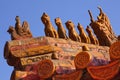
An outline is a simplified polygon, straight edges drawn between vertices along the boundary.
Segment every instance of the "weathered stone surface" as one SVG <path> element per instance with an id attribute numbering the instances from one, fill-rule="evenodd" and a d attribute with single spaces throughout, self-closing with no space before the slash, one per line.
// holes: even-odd
<path id="1" fill-rule="evenodd" d="M 11 76 L 11 79 L 9 80 L 40 80 L 40 78 L 35 72 L 31 71 L 27 72 L 29 71 L 19 71 L 15 70 Z"/>
<path id="2" fill-rule="evenodd" d="M 52 53 L 50 53 L 48 54 L 40 55 L 28 57 L 20 58 L 20 61 L 22 66 L 32 64 L 35 62 L 41 61 L 47 59 L 51 60 L 52 59 L 51 55 L 52 57 Z"/>
<path id="3" fill-rule="evenodd" d="M 14 70 L 14 71 L 11 77 L 11 80 L 44 80 L 50 77 L 52 76 L 50 75 L 53 75 L 55 68 L 52 61 L 48 59 L 45 59 L 47 60 L 43 60 L 38 62 L 37 63 L 25 66 L 25 69 L 23 70 Z"/>
<path id="4" fill-rule="evenodd" d="M 53 46 L 50 46 L 47 40 L 47 38 L 41 37 L 37 38 L 34 38 L 22 40 L 17 40 L 11 41 L 6 43 L 5 49 L 5 53 L 4 54 L 6 59 L 8 56 L 9 55 L 16 57 L 25 57 L 35 55 L 47 53 L 51 52 L 55 52 L 53 51 L 56 50 L 57 47 Z"/>
<path id="5" fill-rule="evenodd" d="M 38 67 L 37 65 L 38 63 L 47 59 L 51 60 L 55 68 L 54 70 L 56 74 L 56 75 L 65 74 L 69 74 L 73 73 L 73 75 L 75 75 L 74 72 L 75 71 L 79 69 L 84 69 L 82 68 L 78 68 L 75 66 L 76 62 L 74 63 L 75 56 L 76 58 L 78 54 L 79 53 L 83 51 L 83 46 L 87 46 L 89 49 L 88 53 L 91 53 L 87 55 L 91 56 L 89 57 L 93 57 L 93 54 L 96 59 L 95 61 L 97 61 L 97 59 L 105 59 L 109 61 L 110 61 L 109 51 L 109 47 L 101 46 L 90 44 L 82 43 L 73 41 L 69 39 L 69 40 L 53 38 L 49 37 L 36 37 L 38 38 L 33 38 L 21 40 L 17 40 L 11 41 L 6 42 L 4 55 L 7 60 L 9 65 L 13 66 L 15 66 L 13 67 L 19 71 L 23 70 L 22 71 L 24 72 L 18 73 L 16 73 L 20 75 L 20 74 L 24 73 L 24 75 L 27 75 L 27 76 L 23 78 L 23 80 L 25 79 L 29 79 L 32 76 L 39 79 L 40 76 L 39 76 L 37 71 Z M 84 61 L 88 61 L 85 59 L 89 59 L 88 63 L 86 67 L 90 65 L 93 65 L 92 62 L 94 63 L 92 59 L 86 58 L 80 58 L 79 56 L 80 61 L 83 61 L 85 63 Z M 32 74 L 28 75 L 26 73 L 26 70 L 28 74 L 30 72 L 34 73 L 36 74 Z M 101 65 L 101 63 L 97 63 L 99 64 L 94 64 L 95 65 Z M 53 58 L 53 53 L 54 55 L 57 58 Z M 53 73 L 52 73 L 48 75 L 50 77 Z M 44 77 L 42 78 L 48 78 L 48 76 L 46 77 L 42 76 Z M 44 75 L 44 70 L 43 68 L 43 73 Z M 32 66 L 31 68 L 28 66 Z M 102 56 L 102 57 L 100 56 L 101 54 Z M 41 71 L 40 74 L 42 74 Z M 14 79 L 16 80 L 18 78 Z M 91 63 L 89 63 L 90 61 Z M 44 62 L 43 64 L 45 64 Z M 63 77 L 62 75 L 61 77 Z"/>
<path id="6" fill-rule="evenodd" d="M 75 71 L 73 72 L 68 74 L 58 75 L 54 75 L 52 79 L 53 80 L 80 80 L 82 76 L 82 70 L 77 70 L 79 71 Z"/>
<path id="7" fill-rule="evenodd" d="M 70 76 L 66 78 L 67 77 L 62 76 L 61 75 L 61 74 L 65 74 L 67 76 L 67 74 L 71 74 L 75 75 L 74 72 L 75 71 L 79 69 L 84 69 L 82 68 L 76 67 L 76 62 L 73 61 L 75 60 L 77 56 L 79 60 L 77 61 L 82 61 L 81 65 L 85 64 L 85 66 L 84 68 L 91 66 L 93 66 L 93 65 L 98 67 L 102 65 L 106 66 L 107 68 L 108 63 L 111 61 L 110 58 L 109 51 L 109 47 L 104 46 L 100 46 L 96 45 L 83 43 L 77 42 L 70 40 L 60 39 L 48 37 L 36 37 L 38 38 L 33 38 L 21 40 L 16 40 L 7 42 L 5 47 L 5 51 L 4 53 L 5 57 L 10 64 L 8 65 L 15 66 L 13 67 L 19 71 L 23 71 L 16 74 L 22 75 L 20 74 L 24 73 L 22 74 L 27 75 L 26 77 L 22 78 L 23 80 L 26 79 L 26 80 L 31 78 L 29 77 L 34 77 L 37 79 L 41 79 L 39 74 L 42 74 L 40 71 L 40 73 L 37 71 L 38 67 L 38 63 L 47 59 L 49 59 L 52 63 L 54 68 L 52 73 L 47 76 L 44 75 L 42 77 L 48 79 L 46 78 L 51 78 L 51 75 L 55 73 L 54 78 L 55 79 L 57 79 L 56 75 L 57 75 L 62 78 L 62 77 L 66 79 L 70 78 Z M 84 53 L 83 55 L 85 55 L 84 57 L 80 57 L 81 55 L 78 57 L 79 54 L 77 53 L 82 53 L 83 51 L 83 46 L 87 46 L 89 49 L 87 52 L 87 57 Z M 102 59 L 109 62 L 107 63 L 103 63 L 101 59 Z M 27 52 L 29 53 L 27 53 L 24 51 L 28 49 L 30 49 L 32 50 Z M 42 69 L 43 74 L 44 74 L 45 71 L 46 73 L 45 69 Z M 53 54 L 57 57 L 55 58 L 52 57 Z M 38 48 L 35 52 L 34 48 Z M 19 53 L 14 51 L 16 51 L 19 50 Z M 106 72 L 109 72 L 109 70 L 106 70 Z M 90 73 L 90 75 L 94 78 L 91 74 L 93 73 Z M 23 55 L 23 52 L 27 54 L 25 54 Z M 87 60 L 88 58 L 88 62 L 86 62 Z M 47 64 L 45 63 L 43 62 L 43 64 Z M 28 66 L 32 66 L 31 68 Z M 111 69 L 109 65 L 108 67 Z M 28 75 L 26 74 L 31 73 Z M 15 73 L 14 77 L 16 75 Z M 84 73 L 83 76 L 85 76 Z M 83 78 L 82 78 L 83 80 L 85 79 Z M 114 70 L 115 71 L 117 68 Z M 116 75 L 111 75 L 114 76 Z M 15 79 L 16 80 L 17 80 L 17 78 Z M 32 52 L 33 50 L 33 54 Z M 20 53 L 21 51 L 22 53 Z M 32 80 L 32 78 L 30 79 Z M 19 77 L 18 79 L 19 80 Z"/>
<path id="8" fill-rule="evenodd" d="M 66 60 L 62 59 L 63 60 L 52 60 L 53 63 L 55 67 L 55 70 L 56 74 L 68 74 L 75 71 L 76 69 L 74 65 L 74 61 L 72 60 L 68 60 L 70 59 Z"/>
<path id="9" fill-rule="evenodd" d="M 91 50 L 89 51 L 94 51 L 99 52 L 99 53 L 104 55 L 108 60 L 110 60 L 109 55 L 109 49 L 108 47 L 104 47 L 90 44 L 88 44 L 77 42 L 70 40 L 59 39 L 47 37 L 40 37 L 36 38 L 32 38 L 23 40 L 16 40 L 7 42 L 5 46 L 4 56 L 8 61 L 11 64 L 9 65 L 14 65 L 18 63 L 19 61 L 21 65 L 29 64 L 35 62 L 35 60 L 38 61 L 36 60 L 37 56 L 41 56 L 42 57 L 46 55 L 44 54 L 52 54 L 54 53 L 58 58 L 59 59 L 70 59 L 74 60 L 74 58 L 78 53 L 82 51 L 82 46 L 89 46 L 87 47 Z M 49 55 L 49 59 L 51 56 L 53 55 Z M 14 61 L 12 60 L 15 59 Z M 32 61 L 29 60 L 31 59 Z M 27 61 L 28 59 L 28 63 Z"/>

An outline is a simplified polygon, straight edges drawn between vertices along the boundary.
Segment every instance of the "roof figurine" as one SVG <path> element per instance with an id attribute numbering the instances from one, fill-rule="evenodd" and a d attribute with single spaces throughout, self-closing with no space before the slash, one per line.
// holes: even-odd
<path id="1" fill-rule="evenodd" d="M 29 28 L 29 25 L 27 21 L 24 21 L 22 25 L 21 27 L 21 25 L 19 16 L 16 16 L 15 21 L 16 21 L 15 25 L 15 29 L 13 26 L 10 26 L 7 32 L 9 32 L 11 35 L 11 39 L 13 40 L 17 40 L 29 38 L 32 38 L 32 34 Z"/>
<path id="2" fill-rule="evenodd" d="M 41 22 L 42 21 L 45 27 L 44 29 L 45 35 L 49 37 L 58 38 L 58 34 L 54 27 L 53 26 L 50 20 L 50 17 L 45 13 L 44 12 L 41 18 Z"/>

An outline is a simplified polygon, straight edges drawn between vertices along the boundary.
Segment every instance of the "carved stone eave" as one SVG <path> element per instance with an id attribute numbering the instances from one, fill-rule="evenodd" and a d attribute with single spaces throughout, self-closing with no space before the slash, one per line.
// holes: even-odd
<path id="1" fill-rule="evenodd" d="M 5 47 L 4 56 L 10 66 L 14 66 L 14 67 L 16 73 L 12 76 L 16 76 L 16 79 L 14 80 L 21 78 L 20 76 L 23 72 L 25 75 L 28 73 L 32 74 L 31 75 L 40 77 L 38 72 L 35 72 L 36 75 L 34 75 L 34 70 L 32 71 L 26 71 L 27 67 L 32 66 L 37 68 L 37 66 L 36 66 L 39 62 L 42 63 L 42 61 L 47 59 L 52 62 L 54 69 L 51 70 L 52 73 L 46 75 L 49 75 L 47 76 L 42 76 L 48 79 L 48 77 L 57 79 L 58 77 L 67 79 L 73 75 L 75 75 L 78 70 L 80 70 L 84 71 L 84 69 L 93 66 L 99 67 L 100 65 L 99 59 L 101 61 L 102 59 L 108 62 L 107 65 L 102 64 L 104 65 L 101 66 L 107 66 L 111 60 L 110 59 L 109 51 L 109 47 L 105 46 L 101 46 L 92 44 L 88 44 L 74 41 L 70 40 L 61 39 L 48 37 L 35 37 L 37 38 L 32 38 L 21 40 L 19 40 L 7 41 Z M 64 71 L 60 73 L 59 69 L 60 69 L 61 66 L 63 69 L 67 69 L 70 70 L 68 74 L 71 74 L 71 76 L 68 76 Z M 118 70 L 119 69 L 115 69 L 116 72 L 110 76 L 107 76 L 111 78 L 111 76 L 114 77 Z M 94 79 L 93 73 L 87 72 L 84 74 L 90 73 L 90 77 L 91 74 Z M 26 52 L 24 51 L 28 49 L 30 49 L 27 54 Z M 81 73 L 79 75 L 85 77 L 85 75 Z M 87 48 L 83 49 L 83 46 L 87 46 Z M 62 76 L 58 74 L 63 74 L 66 76 Z M 94 57 L 96 61 L 95 62 L 93 61 Z M 85 52 L 84 54 L 84 50 L 88 50 Z M 89 60 L 87 62 L 87 60 L 89 56 Z M 98 64 L 94 63 L 98 61 Z M 108 66 L 109 69 L 111 69 L 112 68 Z M 55 58 L 53 58 L 53 53 Z M 29 75 L 28 75 L 25 77 L 29 77 Z M 38 48 L 39 49 L 34 49 L 34 48 Z M 108 73 L 110 71 L 108 70 L 107 70 Z M 16 72 L 17 71 L 19 71 L 19 73 Z M 101 78 L 103 77 L 99 77 L 97 78 Z M 43 64 L 45 64 L 44 61 Z M 83 63 L 85 64 L 81 65 Z M 83 55 L 84 57 L 81 56 Z M 43 72 L 44 74 L 44 69 Z M 81 63 L 79 64 L 77 63 Z M 118 64 L 117 67 L 118 68 Z M 17 51 L 18 50 L 20 51 Z M 51 76 L 52 75 L 54 76 Z"/>
<path id="2" fill-rule="evenodd" d="M 60 39 L 48 37 L 36 37 L 38 38 L 33 38 L 21 40 L 15 40 L 6 42 L 5 48 L 4 51 L 4 55 L 5 59 L 6 59 L 11 62 L 13 59 L 17 60 L 13 62 L 20 61 L 21 66 L 22 65 L 25 65 L 33 62 L 28 62 L 27 64 L 27 60 L 30 59 L 34 59 L 38 56 L 42 56 L 40 57 L 39 58 L 41 59 L 43 54 L 44 56 L 45 54 L 51 59 L 52 59 L 52 54 L 57 52 L 57 53 L 59 52 L 63 54 L 63 53 L 68 54 L 72 56 L 76 56 L 77 53 L 81 51 L 82 51 L 82 46 L 88 46 L 90 50 L 94 50 L 101 51 L 102 54 L 106 55 L 106 57 L 109 61 L 110 60 L 108 52 L 109 51 L 109 47 L 101 46 L 90 44 L 83 43 L 79 42 L 77 42 L 70 40 Z M 27 57 L 28 57 L 30 58 L 26 58 Z M 50 53 L 51 55 L 49 55 Z M 13 63 L 12 65 L 14 65 Z"/>

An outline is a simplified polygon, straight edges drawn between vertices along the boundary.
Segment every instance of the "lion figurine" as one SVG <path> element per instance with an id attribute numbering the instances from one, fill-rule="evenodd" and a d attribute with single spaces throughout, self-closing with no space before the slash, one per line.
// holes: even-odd
<path id="1" fill-rule="evenodd" d="M 30 38 L 32 37 L 32 33 L 30 31 L 29 26 L 27 22 L 28 21 L 24 21 L 22 25 L 21 27 L 21 25 L 19 16 L 16 16 L 15 19 L 16 23 L 15 24 L 15 28 L 12 26 L 10 26 L 7 32 L 11 35 L 11 40 L 19 40 L 23 39 Z"/>
<path id="2" fill-rule="evenodd" d="M 16 16 L 15 21 L 16 19 L 15 28 L 16 32 L 19 36 L 27 38 L 32 38 L 32 33 L 30 31 L 28 22 L 26 21 L 23 22 L 22 27 L 21 25 L 19 16 Z"/>
<path id="3" fill-rule="evenodd" d="M 63 26 L 62 23 L 61 19 L 59 17 L 55 19 L 55 24 L 57 25 L 58 29 L 57 29 L 59 37 L 59 38 L 68 39 L 67 34 L 66 36 L 66 31 Z"/>
<path id="4" fill-rule="evenodd" d="M 86 43 L 90 43 L 90 39 L 85 32 L 81 24 L 79 22 L 77 27 L 80 34 L 79 34 L 81 38 L 81 42 Z"/>
<path id="5" fill-rule="evenodd" d="M 45 27 L 44 32 L 45 30 L 45 35 L 50 37 L 57 38 L 58 38 L 58 33 L 57 32 L 54 28 L 50 20 L 50 17 L 45 13 L 44 12 L 41 18 L 41 22 L 42 21 Z"/>
<path id="6" fill-rule="evenodd" d="M 74 27 L 74 23 L 72 21 L 68 20 L 65 24 L 68 30 L 69 36 L 69 38 L 75 41 L 81 42 L 81 39 L 77 32 L 75 31 Z"/>

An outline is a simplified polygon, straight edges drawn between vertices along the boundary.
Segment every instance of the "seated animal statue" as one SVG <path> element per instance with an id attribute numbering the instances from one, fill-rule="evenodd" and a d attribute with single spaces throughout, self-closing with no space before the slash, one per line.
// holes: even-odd
<path id="1" fill-rule="evenodd" d="M 44 32 L 45 30 L 45 35 L 50 37 L 57 38 L 58 38 L 58 34 L 56 30 L 54 28 L 50 20 L 50 17 L 45 13 L 44 12 L 41 18 L 42 21 L 45 27 Z"/>
<path id="2" fill-rule="evenodd" d="M 29 25 L 27 21 L 24 21 L 22 25 L 23 31 L 24 36 L 31 38 L 32 36 L 32 34 L 29 28 Z"/>
<path id="3" fill-rule="evenodd" d="M 91 43 L 97 45 L 99 45 L 99 42 L 95 36 L 93 35 L 92 31 L 89 26 L 87 26 L 86 30 L 90 39 Z"/>
<path id="4" fill-rule="evenodd" d="M 76 41 L 81 42 L 81 39 L 77 32 L 75 31 L 74 27 L 74 23 L 73 22 L 69 20 L 69 22 L 68 20 L 65 24 L 68 30 L 69 36 L 70 39 Z"/>
<path id="5" fill-rule="evenodd" d="M 77 27 L 80 34 L 79 35 L 81 38 L 81 42 L 86 43 L 90 43 L 91 42 L 90 39 L 85 32 L 81 24 L 79 22 Z"/>
<path id="6" fill-rule="evenodd" d="M 67 34 L 66 36 L 66 31 L 63 26 L 62 23 L 61 19 L 59 17 L 55 19 L 55 22 L 58 28 L 57 29 L 59 37 L 59 38 L 68 39 Z"/>
<path id="7" fill-rule="evenodd" d="M 15 28 L 12 26 L 10 26 L 7 32 L 9 32 L 11 35 L 11 39 L 14 40 L 22 39 L 31 38 L 32 37 L 32 33 L 30 31 L 29 26 L 27 22 L 28 21 L 24 21 L 22 25 L 21 27 L 21 25 L 19 16 L 16 16 L 15 21 L 16 19 Z"/>
<path id="8" fill-rule="evenodd" d="M 10 35 L 11 33 L 11 40 L 18 40 L 23 38 L 19 35 L 17 33 L 14 27 L 12 26 L 11 25 L 7 31 L 7 33 L 8 31 Z"/>

